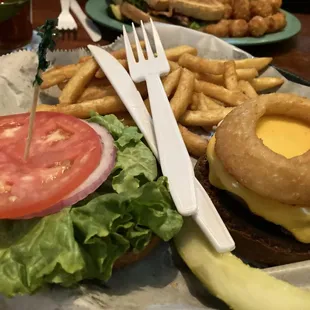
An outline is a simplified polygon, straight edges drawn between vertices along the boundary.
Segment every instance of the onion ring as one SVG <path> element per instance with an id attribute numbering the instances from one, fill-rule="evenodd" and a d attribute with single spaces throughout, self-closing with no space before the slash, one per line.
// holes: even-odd
<path id="1" fill-rule="evenodd" d="M 279 115 L 291 117 L 305 122 L 310 125 L 310 100 L 306 98 L 301 97 L 291 94 L 270 94 L 268 95 L 263 95 L 254 100 L 249 101 L 233 110 L 224 120 L 218 128 L 216 132 L 216 141 L 215 150 L 216 154 L 228 173 L 244 186 L 262 196 L 288 204 L 301 206 L 310 204 L 310 151 L 290 159 L 274 152 L 263 144 L 262 140 L 257 137 L 256 133 L 256 129 L 258 121 L 263 115 Z"/>

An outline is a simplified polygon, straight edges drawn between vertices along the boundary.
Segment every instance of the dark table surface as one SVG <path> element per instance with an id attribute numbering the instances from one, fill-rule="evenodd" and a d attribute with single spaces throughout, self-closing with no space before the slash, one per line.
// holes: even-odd
<path id="1" fill-rule="evenodd" d="M 295 74 L 305 79 L 310 80 L 310 14 L 295 14 L 302 24 L 302 30 L 298 35 L 288 40 L 279 43 L 260 46 L 241 47 L 245 50 L 255 56 L 270 56 L 274 58 L 274 64 Z M 41 1 L 43 0 L 33 0 L 33 26 L 36 27 L 43 24 L 47 18 L 54 18 L 58 16 L 60 12 L 60 5 L 59 0 Z M 82 26 L 78 23 L 78 30 L 76 34 L 67 34 L 60 39 L 57 44 L 58 48 L 65 49 L 71 49 L 80 47 L 84 47 L 88 44 L 92 42 Z M 99 44 L 104 45 L 113 42 L 119 34 L 119 33 L 103 27 L 101 28 L 103 36 Z M 83 8 L 87 0 L 81 0 L 80 2 Z"/>

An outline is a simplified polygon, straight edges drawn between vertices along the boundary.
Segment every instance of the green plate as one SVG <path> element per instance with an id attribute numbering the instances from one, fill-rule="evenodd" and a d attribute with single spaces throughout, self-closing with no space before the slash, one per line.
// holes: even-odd
<path id="1" fill-rule="evenodd" d="M 280 10 L 286 15 L 287 25 L 282 31 L 275 33 L 265 35 L 259 38 L 252 37 L 236 38 L 223 38 L 225 41 L 233 45 L 239 46 L 252 45 L 260 45 L 278 42 L 288 39 L 294 36 L 300 32 L 301 28 L 301 24 L 299 20 L 292 14 L 284 10 Z"/>
<path id="2" fill-rule="evenodd" d="M 237 38 L 223 38 L 223 40 L 229 43 L 237 46 L 248 45 L 259 45 L 272 43 L 282 41 L 292 37 L 298 33 L 301 29 L 301 24 L 299 20 L 293 15 L 286 11 L 282 10 L 286 14 L 287 22 L 287 26 L 283 31 L 271 34 L 268 34 L 262 37 L 258 38 L 251 37 Z M 110 1 L 104 0 L 89 0 L 86 5 L 86 11 L 90 18 L 102 25 L 118 31 L 122 32 L 123 23 L 119 21 L 114 19 L 108 15 L 107 11 Z M 127 30 L 131 32 L 132 27 L 128 24 L 125 24 Z"/>

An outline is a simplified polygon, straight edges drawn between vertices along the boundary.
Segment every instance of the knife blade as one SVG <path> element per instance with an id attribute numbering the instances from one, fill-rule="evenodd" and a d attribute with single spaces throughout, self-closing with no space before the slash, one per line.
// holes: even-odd
<path id="1" fill-rule="evenodd" d="M 159 160 L 152 120 L 150 115 L 145 106 L 143 100 L 134 83 L 128 73 L 120 63 L 109 53 L 100 47 L 92 45 L 87 45 L 90 51 L 124 104 L 139 128 L 156 158 Z M 235 244 L 226 227 L 209 197 L 197 179 L 195 179 L 195 188 L 198 207 L 197 212 L 192 216 L 204 234 L 218 253 L 230 252 L 235 248 Z"/>
<path id="2" fill-rule="evenodd" d="M 145 137 L 150 137 L 149 146 L 154 154 L 158 159 L 158 154 L 155 137 L 154 131 L 152 126 L 147 125 L 151 123 L 151 119 L 150 115 L 146 109 L 137 113 L 135 112 L 140 110 L 141 106 L 145 106 L 143 100 L 134 83 L 128 73 L 123 66 L 119 64 L 117 60 L 107 52 L 98 46 L 88 45 L 88 47 L 97 62 L 103 71 L 120 98 L 125 105 L 129 112 L 132 117 L 140 129 L 142 133 Z"/>
<path id="3" fill-rule="evenodd" d="M 86 14 L 85 14 L 76 0 L 70 0 L 70 8 L 79 20 L 82 25 L 92 40 L 92 41 L 96 42 L 100 41 L 102 37 L 101 33 L 99 29 L 90 18 L 88 18 Z"/>

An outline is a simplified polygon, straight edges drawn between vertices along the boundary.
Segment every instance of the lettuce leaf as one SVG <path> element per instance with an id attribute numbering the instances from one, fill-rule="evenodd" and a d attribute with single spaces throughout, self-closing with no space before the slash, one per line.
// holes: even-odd
<path id="1" fill-rule="evenodd" d="M 141 141 L 143 135 L 139 133 L 137 127 L 126 127 L 113 115 L 101 116 L 97 114 L 93 114 L 89 121 L 94 122 L 104 127 L 109 130 L 115 140 L 115 146 L 118 148 L 116 164 L 113 173 L 112 188 L 118 193 L 135 190 L 145 183 L 147 181 L 151 181 L 155 180 L 158 174 L 156 160 L 150 149 Z"/>
<path id="2" fill-rule="evenodd" d="M 68 287 L 73 285 L 85 279 L 96 279 L 105 281 L 111 278 L 113 263 L 127 251 L 141 251 L 147 246 L 154 234 L 165 241 L 169 240 L 177 234 L 182 227 L 183 219 L 176 211 L 168 189 L 167 179 L 163 177 L 157 179 L 157 170 L 156 161 L 151 152 L 141 140 L 142 136 L 135 127 L 126 127 L 113 115 L 105 116 L 93 115 L 89 121 L 93 121 L 107 128 L 113 136 L 118 150 L 116 166 L 113 173 L 105 183 L 94 193 L 73 207 L 64 209 L 60 212 L 40 219 L 22 220 L 0 220 L 0 292 L 8 296 L 34 293 L 44 285 L 53 283 Z"/>

